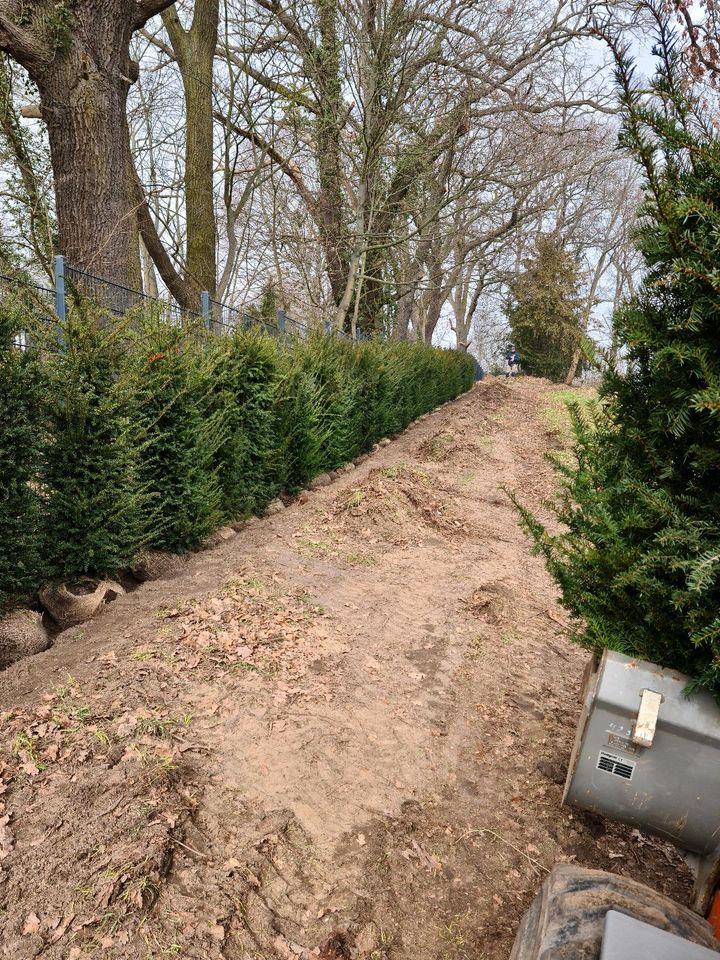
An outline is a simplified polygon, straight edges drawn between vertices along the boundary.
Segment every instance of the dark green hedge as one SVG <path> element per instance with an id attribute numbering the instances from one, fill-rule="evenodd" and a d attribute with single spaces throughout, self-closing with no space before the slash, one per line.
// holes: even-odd
<path id="1" fill-rule="evenodd" d="M 43 372 L 37 352 L 33 349 L 22 351 L 16 346 L 15 340 L 23 326 L 23 317 L 19 310 L 7 304 L 0 310 L 0 607 L 4 598 L 33 589 L 42 575 L 42 544 L 40 535 L 43 506 L 37 483 L 42 464 L 43 438 L 41 404 L 45 386 Z"/>
<path id="2" fill-rule="evenodd" d="M 12 345 L 15 332 L 31 320 L 6 304 L 0 311 L 0 603 L 49 581 L 109 575 L 127 566 L 142 546 L 182 552 L 197 548 L 217 524 L 259 512 L 280 492 L 298 492 L 320 473 L 342 465 L 429 410 L 471 387 L 474 367 L 467 356 L 417 344 L 349 341 L 318 335 L 305 340 L 277 340 L 252 330 L 226 338 L 213 337 L 198 326 L 179 327 L 158 316 L 131 316 L 107 326 L 87 308 L 76 309 L 61 332 L 47 324 L 33 333 L 37 349 L 21 352 Z"/>
<path id="3" fill-rule="evenodd" d="M 137 392 L 132 381 L 125 375 L 127 341 L 123 323 L 109 328 L 98 326 L 93 315 L 80 311 L 72 315 L 63 333 L 63 342 L 46 344 L 44 364 L 45 393 L 42 406 L 44 438 L 41 487 L 44 492 L 41 530 L 46 576 L 53 580 L 76 580 L 80 577 L 111 573 L 129 564 L 145 537 L 148 500 L 140 483 L 141 453 L 134 428 L 137 418 Z"/>

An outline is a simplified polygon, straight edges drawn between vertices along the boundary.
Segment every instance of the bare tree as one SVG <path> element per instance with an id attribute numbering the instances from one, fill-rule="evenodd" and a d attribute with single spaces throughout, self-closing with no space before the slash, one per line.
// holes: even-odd
<path id="1" fill-rule="evenodd" d="M 20 263 L 37 265 L 49 279 L 53 277 L 53 256 L 55 249 L 55 222 L 49 187 L 51 179 L 49 155 L 40 135 L 23 125 L 21 98 L 18 94 L 12 61 L 0 54 L 0 153 L 9 165 L 9 172 L 3 179 L 2 193 L 5 211 L 14 221 L 15 234 L 21 249 Z"/>
<path id="2" fill-rule="evenodd" d="M 218 38 L 220 0 L 195 0 L 193 19 L 189 26 L 184 28 L 175 5 L 163 13 L 162 20 L 167 31 L 180 72 L 185 96 L 185 142 L 184 185 L 186 220 L 186 242 L 185 273 L 187 281 L 199 291 L 206 290 L 215 297 L 217 285 L 217 234 L 214 193 L 214 156 L 213 71 Z"/>
<path id="3" fill-rule="evenodd" d="M 131 36 L 153 16 L 170 6 L 170 0 L 63 0 L 36 0 L 31 6 L 21 0 L 0 0 L 0 47 L 25 68 L 39 90 L 42 117 L 47 127 L 54 175 L 59 247 L 75 265 L 123 284 L 140 285 L 140 268 L 136 209 L 137 199 L 132 180 L 126 105 L 128 90 L 138 75 L 138 66 L 129 56 Z"/>

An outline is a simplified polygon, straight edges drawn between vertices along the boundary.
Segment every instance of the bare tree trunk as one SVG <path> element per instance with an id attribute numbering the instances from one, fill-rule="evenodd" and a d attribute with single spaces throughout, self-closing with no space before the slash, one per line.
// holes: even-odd
<path id="1" fill-rule="evenodd" d="M 565 382 L 566 386 L 571 386 L 576 376 L 577 370 L 582 354 L 582 345 L 578 344 L 575 348 L 569 369 Z"/>
<path id="2" fill-rule="evenodd" d="M 47 125 L 55 185 L 59 248 L 73 266 L 124 285 L 139 287 L 141 279 L 137 220 L 126 108 L 128 90 L 138 75 L 138 67 L 129 57 L 131 34 L 168 5 L 171 0 L 79 0 L 62 11 L 50 0 L 34 2 L 31 19 L 21 0 L 0 0 L 0 46 L 27 69 L 40 92 L 42 117 Z M 44 25 L 55 16 L 58 30 L 50 33 Z M 69 15 L 67 20 L 58 19 L 63 11 Z"/>
<path id="3" fill-rule="evenodd" d="M 396 322 L 393 331 L 393 338 L 400 340 L 406 340 L 412 319 L 418 281 L 413 280 L 409 282 L 398 283 L 399 291 L 397 302 Z"/>
<path id="4" fill-rule="evenodd" d="M 318 105 L 319 110 L 316 122 L 316 156 L 320 189 L 317 199 L 319 222 L 327 263 L 328 276 L 333 296 L 338 307 L 343 303 L 348 281 L 349 272 L 342 186 L 343 178 L 341 151 L 341 116 L 343 105 L 340 69 L 340 46 L 337 32 L 338 0 L 316 0 L 320 43 L 315 51 L 316 75 L 319 91 Z"/>
<path id="5" fill-rule="evenodd" d="M 9 61 L 4 55 L 0 55 L 0 133 L 4 145 L 14 159 L 24 188 L 23 205 L 28 237 L 34 255 L 49 279 L 53 278 L 53 256 L 55 252 L 55 234 L 51 205 L 52 201 L 44 188 L 42 170 L 38 170 L 38 162 L 36 152 L 32 150 L 14 105 L 14 81 Z"/>
<path id="6" fill-rule="evenodd" d="M 159 296 L 159 291 L 153 262 L 148 252 L 144 242 L 141 237 L 140 244 L 140 251 L 143 279 L 143 290 L 146 295 L 157 299 Z"/>
<path id="7" fill-rule="evenodd" d="M 168 32 L 182 78 L 186 107 L 185 196 L 187 234 L 185 272 L 187 281 L 198 291 L 207 290 L 214 298 L 217 288 L 217 229 L 214 198 L 213 68 L 219 30 L 219 0 L 196 0 L 193 19 L 190 29 L 184 30 L 174 6 L 163 14 L 163 22 Z"/>

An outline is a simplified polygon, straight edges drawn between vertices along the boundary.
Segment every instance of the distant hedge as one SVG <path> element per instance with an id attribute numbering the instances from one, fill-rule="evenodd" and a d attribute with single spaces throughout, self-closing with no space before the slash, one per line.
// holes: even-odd
<path id="1" fill-rule="evenodd" d="M 199 325 L 179 326 L 155 315 L 131 315 L 107 326 L 88 307 L 75 309 L 61 331 L 47 323 L 37 326 L 22 308 L 0 305 L 0 606 L 46 582 L 105 576 L 124 568 L 143 546 L 183 552 L 197 548 L 217 524 L 259 512 L 281 492 L 298 492 L 320 473 L 339 467 L 429 410 L 469 389 L 473 381 L 473 362 L 467 355 L 408 343 L 371 341 L 358 343 L 317 334 L 305 339 L 277 340 L 253 329 L 222 338 L 210 335 Z M 21 352 L 14 344 L 18 329 L 32 330 L 29 348 Z"/>

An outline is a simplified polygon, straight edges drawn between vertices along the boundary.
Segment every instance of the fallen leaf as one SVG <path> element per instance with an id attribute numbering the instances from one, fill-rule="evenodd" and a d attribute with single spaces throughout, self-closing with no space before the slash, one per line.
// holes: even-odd
<path id="1" fill-rule="evenodd" d="M 54 931 L 51 937 L 51 942 L 54 943 L 61 939 L 67 931 L 68 928 L 75 918 L 76 914 L 71 912 L 70 914 L 66 914 L 61 923 Z"/>
<path id="2" fill-rule="evenodd" d="M 8 827 L 11 815 L 7 814 L 0 818 L 0 861 L 6 859 L 12 851 L 14 847 L 14 839 Z"/>
<path id="3" fill-rule="evenodd" d="M 34 913 L 30 913 L 26 918 L 23 926 L 22 935 L 33 935 L 38 933 L 40 928 L 40 918 Z"/>

